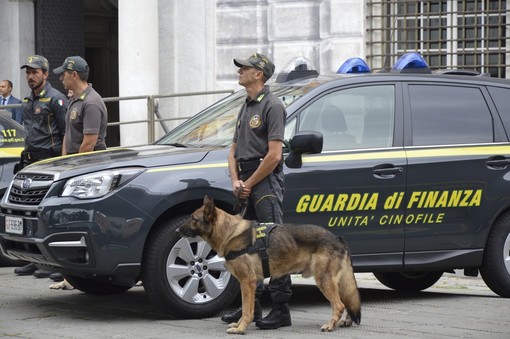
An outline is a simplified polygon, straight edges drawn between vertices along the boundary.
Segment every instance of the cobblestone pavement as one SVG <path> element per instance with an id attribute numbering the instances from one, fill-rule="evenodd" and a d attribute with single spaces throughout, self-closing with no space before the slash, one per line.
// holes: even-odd
<path id="1" fill-rule="evenodd" d="M 465 277 L 459 274 L 447 274 L 433 287 L 421 293 L 397 292 L 384 288 L 370 273 L 356 274 L 362 298 L 362 321 L 360 326 L 338 330 L 333 333 L 320 333 L 320 326 L 330 317 L 330 306 L 310 280 L 293 276 L 293 297 L 290 305 L 293 325 L 275 330 L 261 331 L 251 324 L 245 338 L 282 338 L 303 339 L 335 337 L 350 338 L 483 338 L 510 338 L 508 320 L 509 300 L 497 296 L 488 289 L 480 278 Z M 184 320 L 172 318 L 155 310 L 146 297 L 142 287 L 136 287 L 121 295 L 101 297 L 87 295 L 77 290 L 65 291 L 48 289 L 51 280 L 15 276 L 12 268 L 0 268 L 0 338 L 7 338 L 223 338 L 232 337 L 225 333 L 226 325 L 221 323 L 219 316 L 205 319 Z M 266 314 L 270 308 L 270 300 L 264 299 L 263 310 Z"/>

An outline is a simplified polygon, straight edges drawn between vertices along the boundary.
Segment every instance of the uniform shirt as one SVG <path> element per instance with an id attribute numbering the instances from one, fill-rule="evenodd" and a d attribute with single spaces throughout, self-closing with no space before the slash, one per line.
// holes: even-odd
<path id="1" fill-rule="evenodd" d="M 44 150 L 46 151 L 53 150 L 56 155 L 60 155 L 62 146 L 63 135 L 65 130 L 65 117 L 68 100 L 64 95 L 55 89 L 47 82 L 39 96 L 35 96 L 34 90 L 29 95 L 23 99 L 22 105 L 23 113 L 23 120 L 26 134 L 25 143 L 25 150 L 32 151 Z"/>
<path id="2" fill-rule="evenodd" d="M 269 87 L 265 86 L 263 90 L 253 99 L 247 98 L 239 114 L 234 135 L 233 140 L 237 145 L 234 156 L 237 161 L 244 161 L 258 159 L 265 157 L 269 149 L 269 141 L 284 139 L 284 130 L 286 115 L 285 107 L 281 101 L 269 91 Z"/>
<path id="3" fill-rule="evenodd" d="M 72 99 L 67 110 L 66 119 L 66 150 L 68 154 L 78 153 L 83 140 L 84 134 L 98 134 L 98 138 L 94 150 L 103 150 L 107 148 L 105 143 L 107 123 L 107 110 L 102 98 L 91 86 L 88 86 L 81 95 Z"/>

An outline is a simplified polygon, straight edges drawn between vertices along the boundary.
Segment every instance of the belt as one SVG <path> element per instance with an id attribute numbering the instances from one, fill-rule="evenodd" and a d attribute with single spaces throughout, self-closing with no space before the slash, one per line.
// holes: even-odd
<path id="1" fill-rule="evenodd" d="M 242 161 L 238 161 L 237 164 L 237 168 L 239 173 L 248 172 L 248 171 L 252 171 L 258 168 L 258 167 L 262 161 L 262 159 L 254 159 L 252 160 Z"/>
<path id="2" fill-rule="evenodd" d="M 39 151 L 24 151 L 24 156 L 29 160 L 35 160 L 47 158 L 56 156 L 53 150 L 41 150 Z"/>

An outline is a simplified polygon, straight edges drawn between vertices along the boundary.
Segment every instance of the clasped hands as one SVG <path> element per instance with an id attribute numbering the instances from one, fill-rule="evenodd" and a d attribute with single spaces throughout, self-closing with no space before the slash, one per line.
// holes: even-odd
<path id="1" fill-rule="evenodd" d="M 247 187 L 243 181 L 241 180 L 237 180 L 233 182 L 233 192 L 235 196 L 241 199 L 248 199 L 251 192 L 251 188 Z"/>

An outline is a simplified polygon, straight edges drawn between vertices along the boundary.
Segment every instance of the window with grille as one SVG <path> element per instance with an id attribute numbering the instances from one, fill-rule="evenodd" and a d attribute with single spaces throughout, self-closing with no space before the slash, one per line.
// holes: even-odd
<path id="1" fill-rule="evenodd" d="M 399 56 L 407 52 L 416 51 L 422 54 L 433 70 L 446 69 L 466 69 L 490 74 L 494 77 L 506 78 L 507 70 L 507 39 L 509 27 L 507 23 L 509 12 L 507 1 L 495 0 L 437 1 L 421 1 L 367 0 L 367 60 L 374 70 L 389 69 Z"/>

